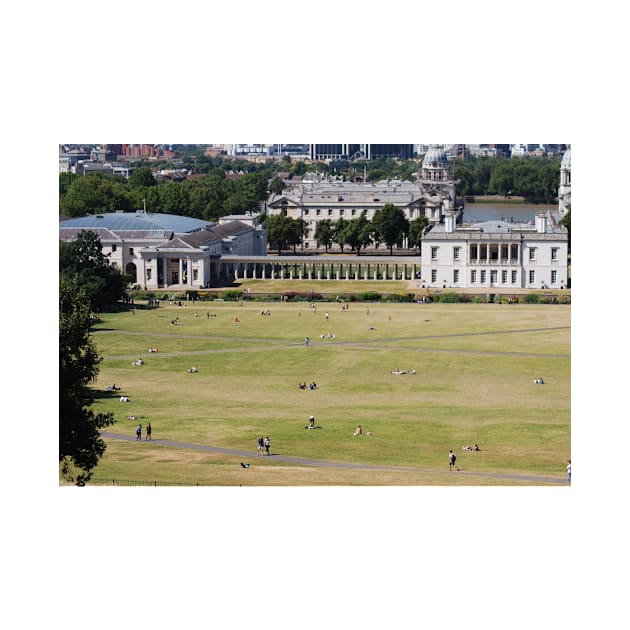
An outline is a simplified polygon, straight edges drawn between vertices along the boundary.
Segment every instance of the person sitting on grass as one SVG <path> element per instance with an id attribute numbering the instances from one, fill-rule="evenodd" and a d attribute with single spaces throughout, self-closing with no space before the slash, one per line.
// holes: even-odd
<path id="1" fill-rule="evenodd" d="M 355 436 L 359 436 L 363 434 L 362 428 L 361 425 L 358 425 L 355 430 L 354 435 Z"/>

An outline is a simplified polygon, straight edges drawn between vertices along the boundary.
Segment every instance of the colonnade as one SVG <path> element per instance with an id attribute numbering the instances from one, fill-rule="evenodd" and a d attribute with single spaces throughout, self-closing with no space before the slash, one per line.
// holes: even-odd
<path id="1" fill-rule="evenodd" d="M 289 261 L 257 262 L 238 261 L 221 262 L 219 273 L 238 280 L 250 279 L 255 280 L 277 279 L 288 280 L 412 280 L 420 269 L 420 262 L 381 261 L 377 262 L 353 261 L 338 262 L 333 260 L 312 262 L 306 260 L 302 262 Z"/>

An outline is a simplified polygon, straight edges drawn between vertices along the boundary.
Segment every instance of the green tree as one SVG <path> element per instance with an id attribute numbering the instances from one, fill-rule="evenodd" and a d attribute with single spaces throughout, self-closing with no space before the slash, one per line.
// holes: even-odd
<path id="1" fill-rule="evenodd" d="M 429 220 L 424 216 L 422 216 L 410 222 L 409 231 L 409 236 L 408 240 L 410 248 L 417 248 L 421 253 L 422 239 L 426 228 L 429 224 Z"/>
<path id="2" fill-rule="evenodd" d="M 319 248 L 322 244 L 325 248 L 325 252 L 328 253 L 328 250 L 333 241 L 335 233 L 333 222 L 329 219 L 323 219 L 318 221 L 317 220 L 314 237 Z"/>
<path id="3" fill-rule="evenodd" d="M 90 174 L 83 177 L 77 177 L 67 189 L 64 195 L 60 197 L 60 212 L 70 217 L 78 217 L 90 214 L 114 212 L 118 210 L 131 211 L 135 209 L 136 202 L 133 195 L 122 181 L 100 174 Z"/>
<path id="4" fill-rule="evenodd" d="M 110 264 L 107 257 L 103 255 L 101 243 L 97 235 L 91 231 L 83 230 L 75 240 L 68 243 L 60 241 L 60 272 L 66 276 L 75 276 L 87 298 L 88 307 L 93 311 L 105 310 L 114 306 L 125 294 L 125 288 L 129 281 L 129 277 Z"/>
<path id="5" fill-rule="evenodd" d="M 96 413 L 88 407 L 94 402 L 87 385 L 97 377 L 100 359 L 89 335 L 91 313 L 88 294 L 80 284 L 77 275 L 60 274 L 59 309 L 59 390 L 60 396 L 59 419 L 59 460 L 63 474 L 68 479 L 82 485 L 91 478 L 93 469 L 105 451 L 106 445 L 100 434 L 100 430 L 112 424 L 114 420 L 112 413 Z"/>
<path id="6" fill-rule="evenodd" d="M 155 186 L 157 183 L 150 168 L 146 167 L 141 167 L 134 170 L 128 180 L 129 187 L 134 188 L 143 188 Z"/>
<path id="7" fill-rule="evenodd" d="M 274 194 L 281 194 L 284 189 L 284 184 L 282 180 L 278 177 L 273 177 L 275 178 L 271 181 L 270 188 L 270 192 Z"/>
<path id="8" fill-rule="evenodd" d="M 402 210 L 390 203 L 385 205 L 375 212 L 372 222 L 375 229 L 379 236 L 379 240 L 385 243 L 390 248 L 390 255 L 393 255 L 393 247 L 401 245 L 404 237 L 409 233 L 409 222 L 406 218 Z"/>
<path id="9" fill-rule="evenodd" d="M 308 230 L 307 223 L 302 218 L 298 219 L 288 218 L 287 240 L 287 244 L 293 247 L 294 253 L 296 253 L 296 247 L 301 244 Z"/>
<path id="10" fill-rule="evenodd" d="M 286 248 L 289 242 L 290 232 L 290 218 L 282 214 L 268 216 L 266 221 L 267 235 L 269 246 L 278 250 L 278 255 L 281 255 L 282 249 Z"/>
<path id="11" fill-rule="evenodd" d="M 334 231 L 334 241 L 340 246 L 342 254 L 347 241 L 346 228 L 348 221 L 341 216 L 338 220 L 333 223 Z"/>
<path id="12" fill-rule="evenodd" d="M 363 247 L 367 247 L 372 241 L 371 233 L 372 231 L 372 226 L 367 218 L 364 210 L 360 216 L 347 222 L 344 229 L 345 233 L 345 242 L 360 255 L 360 251 Z"/>
<path id="13" fill-rule="evenodd" d="M 73 173 L 69 172 L 64 172 L 59 174 L 59 191 L 60 199 L 65 195 L 70 186 L 77 177 L 77 175 Z"/>

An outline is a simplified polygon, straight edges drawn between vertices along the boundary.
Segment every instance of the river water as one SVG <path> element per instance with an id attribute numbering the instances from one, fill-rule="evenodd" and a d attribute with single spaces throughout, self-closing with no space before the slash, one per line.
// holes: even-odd
<path id="1" fill-rule="evenodd" d="M 495 220 L 499 221 L 520 223 L 525 222 L 535 223 L 535 218 L 537 214 L 548 210 L 557 211 L 558 205 L 538 204 L 510 203 L 466 203 L 464 207 L 463 216 L 463 222 L 474 222 Z"/>

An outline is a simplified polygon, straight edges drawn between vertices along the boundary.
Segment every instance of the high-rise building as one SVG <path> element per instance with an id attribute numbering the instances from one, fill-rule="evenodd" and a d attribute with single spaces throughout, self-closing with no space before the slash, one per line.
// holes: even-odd
<path id="1" fill-rule="evenodd" d="M 411 158 L 414 153 L 414 144 L 312 144 L 310 147 L 310 157 L 315 160 L 338 159 L 364 159 L 371 160 L 383 157 L 388 157 L 406 159 Z"/>

